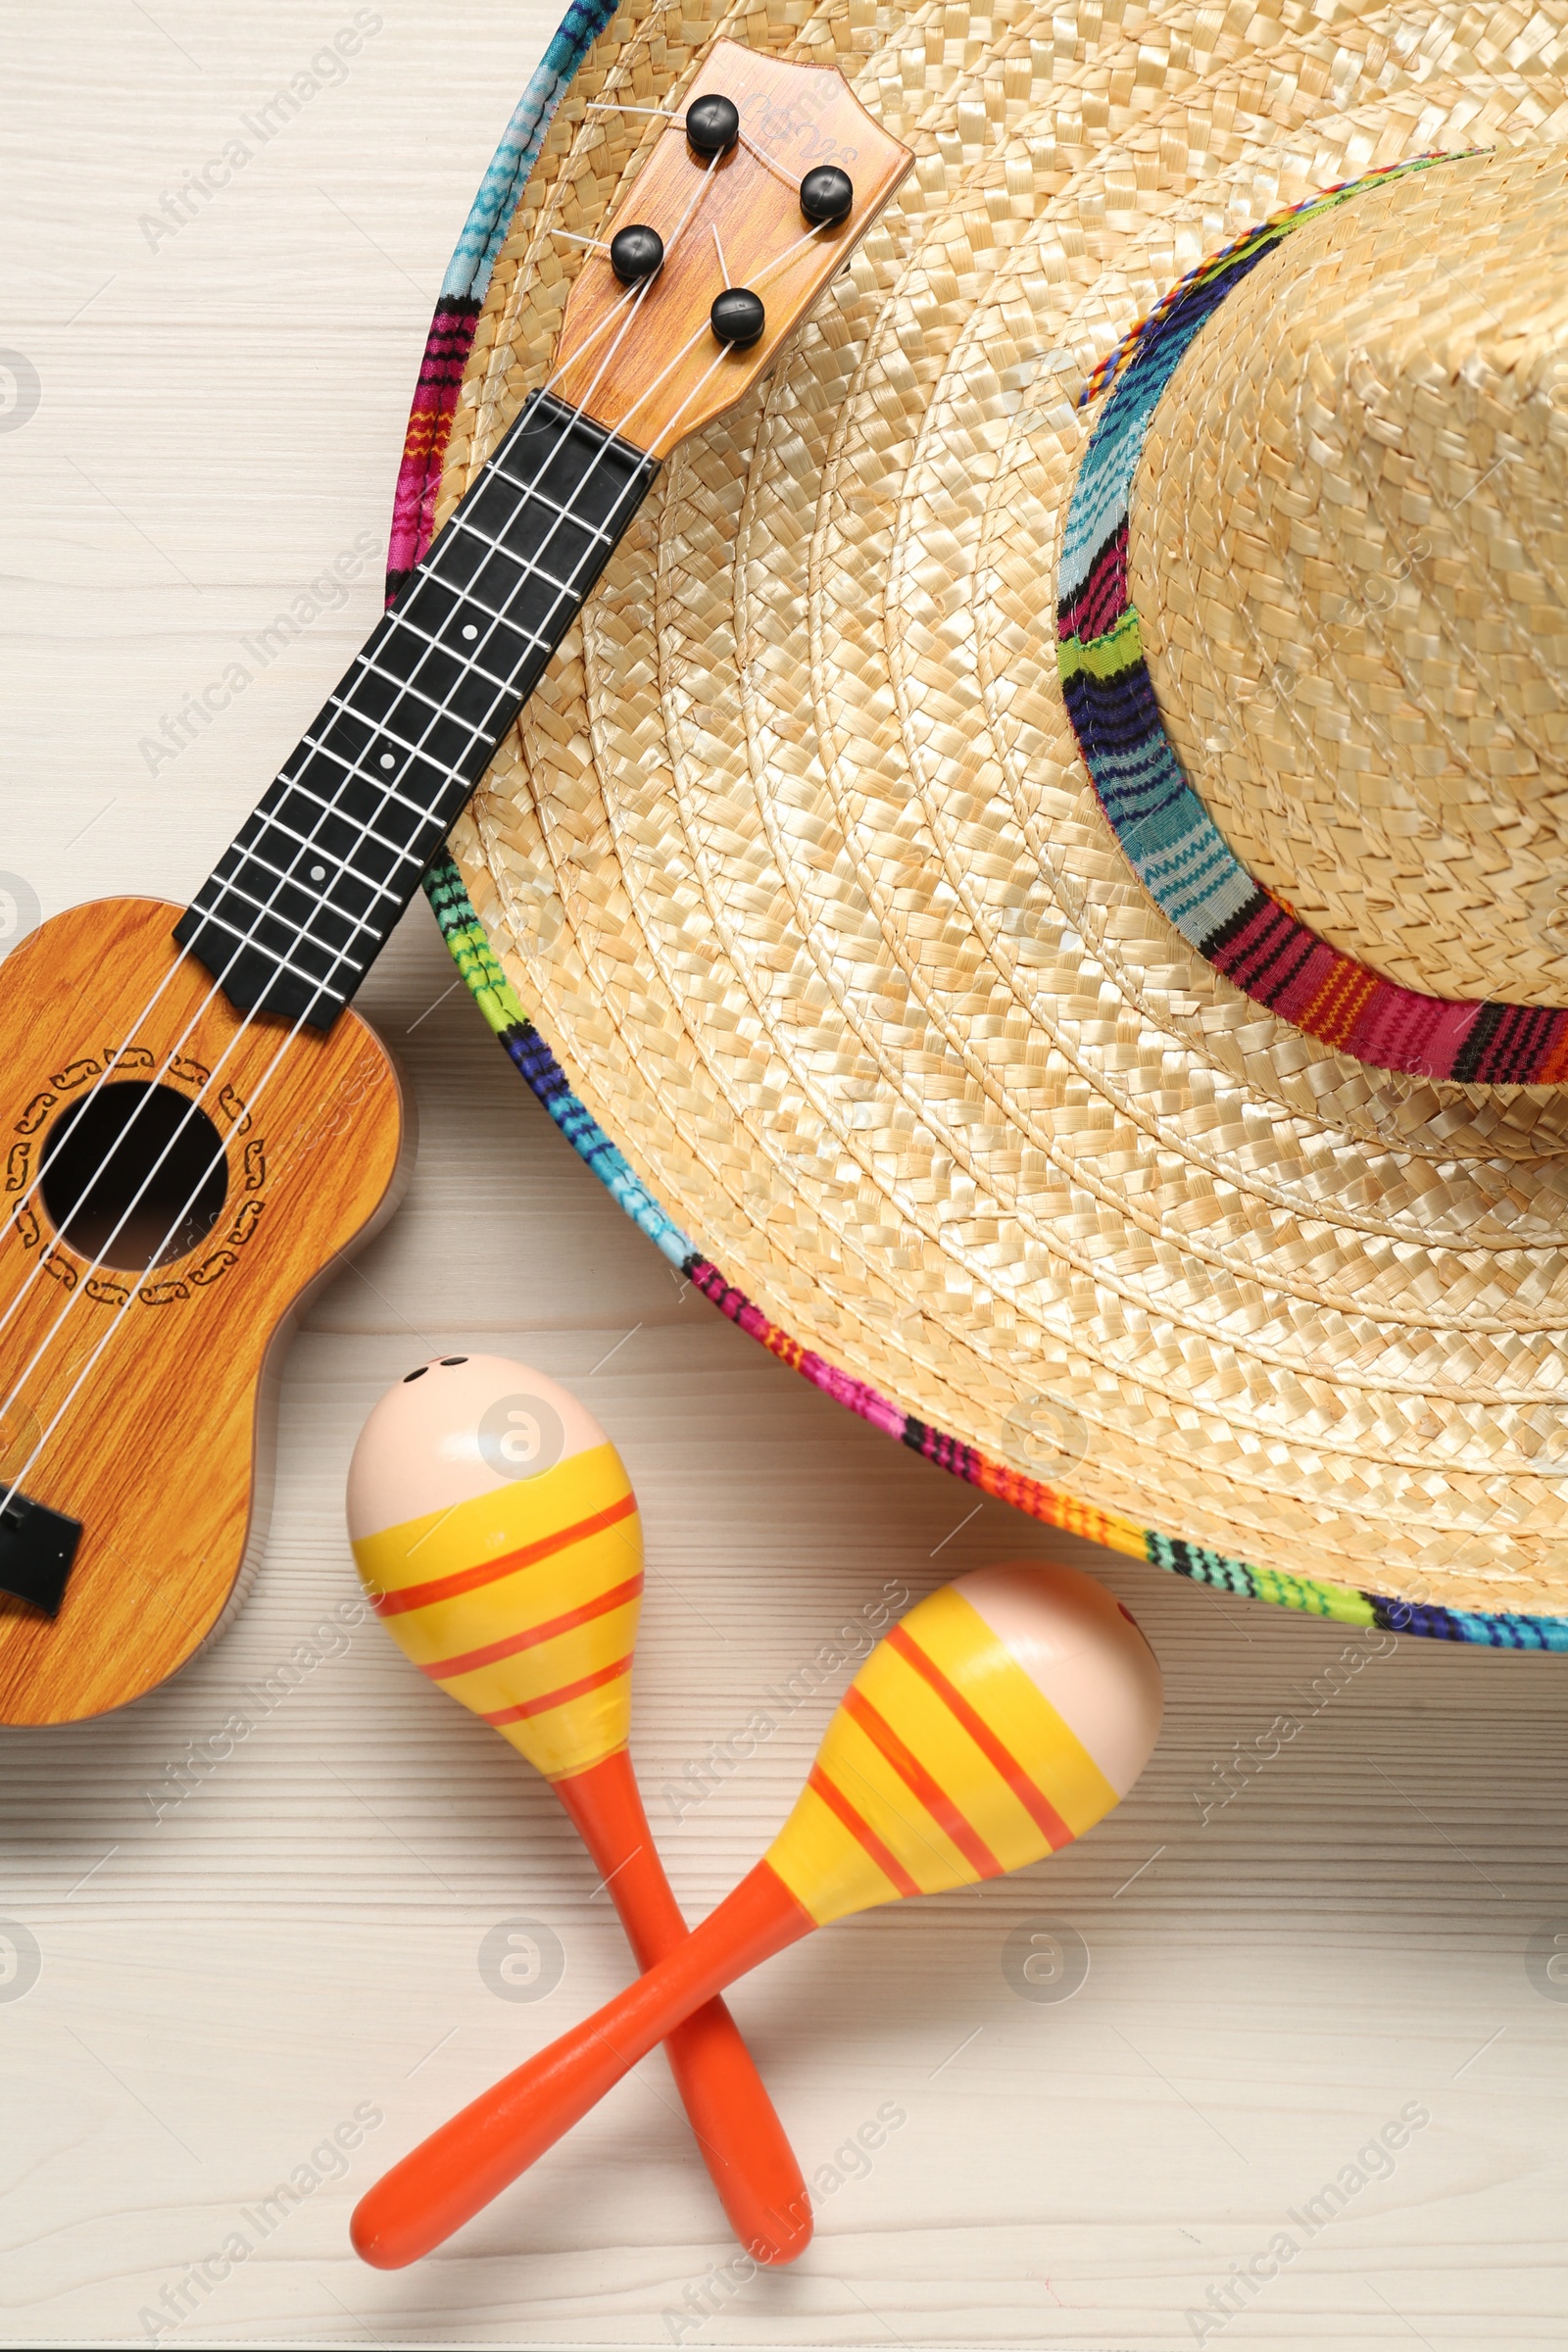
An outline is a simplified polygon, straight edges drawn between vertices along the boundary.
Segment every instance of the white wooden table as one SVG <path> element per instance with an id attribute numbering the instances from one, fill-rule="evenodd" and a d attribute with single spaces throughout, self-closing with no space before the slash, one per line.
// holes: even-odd
<path id="1" fill-rule="evenodd" d="M 1361 1641 L 1049 1538 L 840 1413 L 688 1294 L 558 1138 L 466 1003 L 419 903 L 364 995 L 416 1080 L 424 1140 L 402 1216 L 314 1309 L 286 1368 L 279 1492 L 269 1559 L 234 1630 L 171 1689 L 89 1729 L 0 1736 L 1 2333 L 15 2344 L 590 2343 L 1147 2346 L 1536 2346 L 1568 2342 L 1563 2229 L 1568 1960 L 1547 1976 L 1540 1933 L 1568 1935 L 1568 1662 Z M 349 0 L 14 0 L 5 13 L 0 460 L 6 676 L 2 866 L 53 909 L 100 892 L 192 890 L 369 624 L 409 391 L 444 263 L 493 144 L 555 21 L 551 0 L 381 1 L 361 52 L 185 220 L 162 202 L 355 17 Z M 357 2265 L 345 2223 L 367 2181 L 434 2122 L 625 1981 L 620 1935 L 552 1796 L 508 1748 L 416 1676 L 375 1625 L 324 1635 L 295 1690 L 264 1689 L 356 1590 L 340 1520 L 344 1467 L 368 1406 L 412 1362 L 466 1347 L 520 1355 L 583 1390 L 631 1465 L 651 1544 L 634 1746 L 677 1891 L 704 1912 L 766 1844 L 807 1767 L 843 1671 L 680 1818 L 662 1793 L 895 1579 L 915 1595 L 965 1565 L 1049 1551 L 1092 1563 L 1140 1614 L 1165 1666 L 1170 1703 L 1158 1753 L 1131 1800 L 1081 1848 L 1014 1882 L 853 1922 L 779 1958 L 735 2000 L 817 2195 L 817 2240 L 794 2273 L 744 2279 L 658 2058 L 530 2178 L 433 2260 L 396 2277 Z M 479 1969 L 484 1938 L 521 1919 L 559 1937 L 565 1972 L 540 1999 L 501 1999 Z M 1045 1919 L 1090 1971 L 1069 2000 L 1024 1998 L 1004 1972 L 1008 1937 Z M 354 581 L 265 668 L 240 650 L 344 557 Z M 181 1804 L 157 1806 L 168 1769 L 244 1706 L 258 1727 Z M 152 757 L 168 720 L 241 659 L 254 675 L 173 757 Z M 1285 1715 L 1300 1728 L 1228 1803 L 1218 1768 Z M 867 2156 L 855 2135 L 879 2111 L 902 2118 Z"/>

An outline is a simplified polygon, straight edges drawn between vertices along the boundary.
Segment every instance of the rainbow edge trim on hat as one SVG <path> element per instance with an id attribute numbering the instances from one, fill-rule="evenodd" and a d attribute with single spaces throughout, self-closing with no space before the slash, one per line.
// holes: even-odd
<path id="1" fill-rule="evenodd" d="M 425 875 L 425 893 L 461 977 L 513 1063 L 574 1150 L 664 1257 L 733 1322 L 827 1396 L 964 1482 L 1042 1522 L 1224 1592 L 1273 1603 L 1339 1623 L 1509 1649 L 1568 1651 L 1568 1618 L 1458 1610 L 1412 1602 L 1258 1567 L 1141 1526 L 992 1461 L 982 1451 L 921 1421 L 796 1340 L 733 1286 L 670 1217 L 578 1098 L 513 990 L 450 853 L 443 851 Z M 462 379 L 495 261 L 557 107 L 583 57 L 614 13 L 615 0 L 572 5 L 524 94 L 478 191 L 441 292 L 421 364 L 400 470 L 389 558 L 388 600 L 432 541 L 435 503 Z"/>
<path id="2" fill-rule="evenodd" d="M 1151 420 L 1179 362 L 1225 296 L 1298 227 L 1385 180 L 1423 172 L 1457 157 L 1425 156 L 1342 183 L 1256 225 L 1194 271 L 1100 364 L 1084 392 L 1086 402 L 1109 386 L 1108 398 L 1082 457 L 1066 519 L 1058 575 L 1057 662 L 1068 715 L 1100 805 L 1138 879 L 1183 938 L 1244 993 L 1310 1036 L 1370 1065 L 1437 1079 L 1479 1084 L 1556 1084 L 1568 1077 L 1568 1010 L 1434 997 L 1396 985 L 1323 940 L 1243 866 L 1189 782 L 1163 722 L 1145 659 L 1128 582 L 1129 495 Z"/>

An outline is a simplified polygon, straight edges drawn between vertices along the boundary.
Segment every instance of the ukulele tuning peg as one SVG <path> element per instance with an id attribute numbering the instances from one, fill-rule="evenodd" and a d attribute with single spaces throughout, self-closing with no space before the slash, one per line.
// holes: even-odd
<path id="1" fill-rule="evenodd" d="M 817 166 L 807 172 L 800 184 L 800 202 L 803 215 L 813 226 L 834 224 L 848 217 L 854 202 L 854 186 L 849 174 L 836 165 Z"/>
<path id="2" fill-rule="evenodd" d="M 641 118 L 639 172 L 623 205 L 601 221 L 594 266 L 572 271 L 549 387 L 556 398 L 657 461 L 755 386 L 914 163 L 910 151 L 881 128 L 833 68 L 785 63 L 722 38 L 678 103 L 665 106 L 596 97 L 588 106 Z M 665 240 L 662 261 L 632 241 L 653 228 Z"/>
<path id="3" fill-rule="evenodd" d="M 729 287 L 715 298 L 710 311 L 710 329 L 719 343 L 735 348 L 744 348 L 756 342 L 764 330 L 766 319 L 765 308 L 760 296 L 747 289 Z"/>
<path id="4" fill-rule="evenodd" d="M 629 224 L 616 232 L 610 244 L 611 265 L 617 279 L 628 286 L 641 283 L 661 268 L 664 258 L 663 240 L 656 229 L 644 224 Z"/>
<path id="5" fill-rule="evenodd" d="M 736 143 L 740 126 L 738 110 L 732 101 L 718 94 L 710 94 L 696 100 L 688 107 L 684 120 L 688 140 L 698 154 L 710 158 L 723 154 Z"/>

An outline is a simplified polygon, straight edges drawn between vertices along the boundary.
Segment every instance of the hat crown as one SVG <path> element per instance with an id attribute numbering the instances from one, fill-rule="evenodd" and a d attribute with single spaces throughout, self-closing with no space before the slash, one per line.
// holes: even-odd
<path id="1" fill-rule="evenodd" d="M 1193 785 L 1243 866 L 1328 943 L 1397 985 L 1435 997 L 1568 1006 L 1568 156 L 1536 150 L 1461 158 L 1371 187 L 1307 222 L 1228 295 L 1179 364 L 1151 424 L 1129 499 L 1128 582 L 1161 716 Z"/>

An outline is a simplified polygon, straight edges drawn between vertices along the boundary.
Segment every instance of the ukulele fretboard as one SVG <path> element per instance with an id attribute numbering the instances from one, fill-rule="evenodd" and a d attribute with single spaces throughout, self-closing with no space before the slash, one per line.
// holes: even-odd
<path id="1" fill-rule="evenodd" d="M 236 1007 L 326 1029 L 354 995 L 649 488 L 658 463 L 547 395 L 533 396 L 180 921 L 174 937 L 202 962 Z"/>

